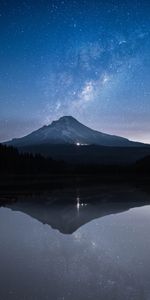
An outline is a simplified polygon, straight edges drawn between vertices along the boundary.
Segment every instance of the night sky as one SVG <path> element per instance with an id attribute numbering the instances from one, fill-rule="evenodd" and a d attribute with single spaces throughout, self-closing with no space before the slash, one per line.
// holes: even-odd
<path id="1" fill-rule="evenodd" d="M 30 1 L 8 1 L 0 0 L 0 141 L 22 136 L 64 115 L 72 115 L 80 121 L 94 129 L 127 137 L 134 140 L 150 142 L 150 7 L 149 0 L 116 1 L 86 0 L 62 0 L 48 1 L 44 0 Z"/>

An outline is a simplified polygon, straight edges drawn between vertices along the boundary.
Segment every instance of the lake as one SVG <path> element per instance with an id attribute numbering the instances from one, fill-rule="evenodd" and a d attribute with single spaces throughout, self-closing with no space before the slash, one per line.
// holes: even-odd
<path id="1" fill-rule="evenodd" d="M 69 300 L 105 299 L 124 300 L 150 300 L 150 192 L 131 186 L 100 186 L 96 187 L 55 190 L 38 194 L 23 192 L 1 195 L 0 220 L 0 300 L 6 300 Z"/>

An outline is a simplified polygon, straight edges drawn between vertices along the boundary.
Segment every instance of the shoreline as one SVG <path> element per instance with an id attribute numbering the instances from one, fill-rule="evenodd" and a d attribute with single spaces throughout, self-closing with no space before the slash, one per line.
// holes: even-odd
<path id="1" fill-rule="evenodd" d="M 139 186 L 149 186 L 150 180 L 150 175 L 140 174 L 101 174 L 92 175 L 88 174 L 72 174 L 42 175 L 16 175 L 10 174 L 12 175 L 0 175 L 0 194 L 6 191 L 12 191 L 27 190 L 38 191 L 58 189 L 74 187 L 91 186 L 97 186 L 102 184 L 111 185 L 132 184 Z"/>

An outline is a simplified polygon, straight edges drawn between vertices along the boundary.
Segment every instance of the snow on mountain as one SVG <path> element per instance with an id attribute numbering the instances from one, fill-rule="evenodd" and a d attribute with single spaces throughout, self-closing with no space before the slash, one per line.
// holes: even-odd
<path id="1" fill-rule="evenodd" d="M 128 139 L 117 136 L 111 135 L 93 130 L 77 121 L 76 119 L 71 116 L 64 116 L 58 120 L 53 122 L 49 125 L 41 128 L 24 137 L 11 140 L 13 141 L 6 142 L 7 144 L 19 147 L 31 145 L 50 144 L 67 144 L 86 145 L 90 145 L 92 144 L 106 146 L 115 146 L 124 147 L 128 146 L 130 147 L 135 146 L 133 147 L 139 146 L 144 144 L 129 141 Z"/>

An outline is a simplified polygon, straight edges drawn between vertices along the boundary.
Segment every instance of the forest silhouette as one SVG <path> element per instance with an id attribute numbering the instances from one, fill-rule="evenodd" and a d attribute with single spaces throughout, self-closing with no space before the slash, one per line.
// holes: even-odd
<path id="1" fill-rule="evenodd" d="M 96 175 L 98 174 L 102 176 L 104 174 L 132 174 L 136 176 L 140 176 L 140 174 L 150 175 L 150 156 L 147 156 L 133 164 L 124 165 L 118 164 L 113 165 L 101 164 L 73 164 L 67 163 L 63 161 L 57 161 L 49 157 L 45 157 L 40 154 L 36 154 L 19 152 L 19 150 L 13 147 L 0 144 L 0 173 L 3 174 L 29 174 L 27 175 L 34 174 L 84 174 L 88 175 L 89 174 Z"/>

